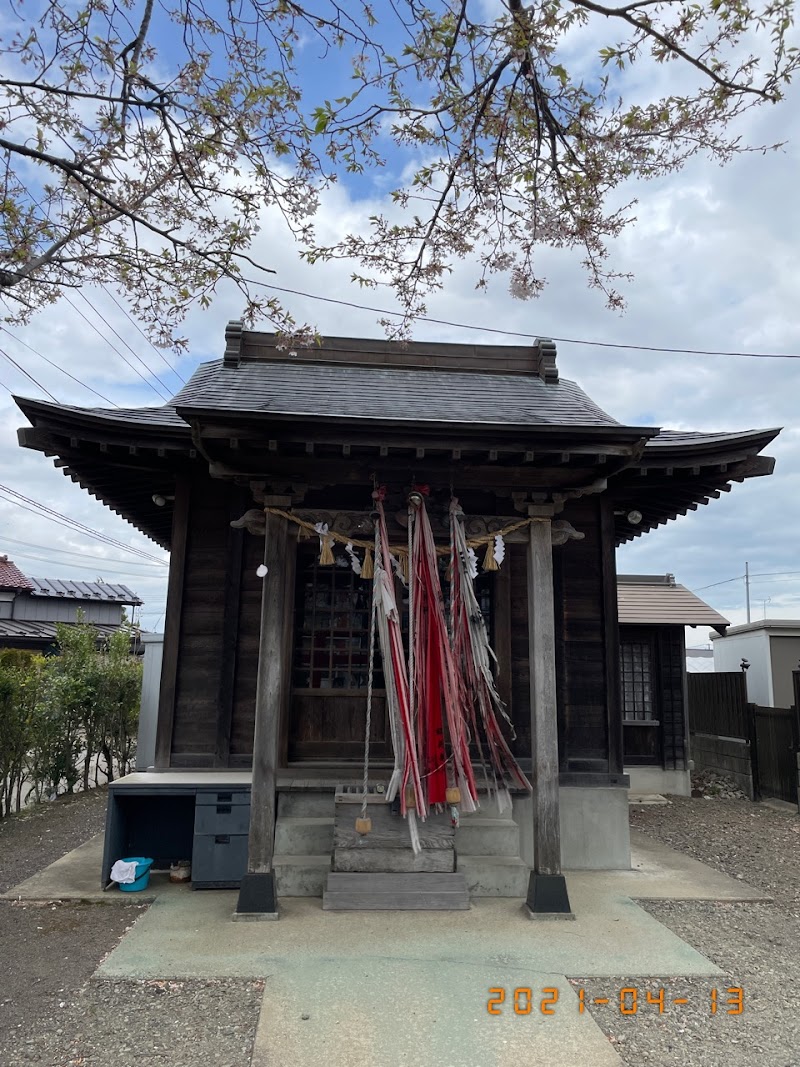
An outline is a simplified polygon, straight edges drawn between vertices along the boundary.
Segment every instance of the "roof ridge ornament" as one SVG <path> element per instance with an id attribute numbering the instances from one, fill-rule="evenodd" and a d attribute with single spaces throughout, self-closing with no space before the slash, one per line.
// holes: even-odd
<path id="1" fill-rule="evenodd" d="M 224 363 L 239 365 L 242 359 L 243 320 L 230 320 L 227 325 L 225 331 L 225 336 L 226 346 L 224 354 Z"/>
<path id="2" fill-rule="evenodd" d="M 556 343 L 550 338 L 537 338 L 534 343 L 534 353 L 536 360 L 535 372 L 545 384 L 555 384 L 560 380 L 556 362 L 557 354 Z"/>

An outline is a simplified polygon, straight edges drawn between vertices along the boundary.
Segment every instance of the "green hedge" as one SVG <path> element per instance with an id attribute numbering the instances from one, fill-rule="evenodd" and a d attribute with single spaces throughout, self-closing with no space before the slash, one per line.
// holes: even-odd
<path id="1" fill-rule="evenodd" d="M 130 653 L 131 632 L 124 627 L 100 644 L 96 628 L 81 621 L 76 625 L 57 624 L 58 655 L 46 658 L 31 652 L 11 649 L 0 651 L 0 818 L 20 809 L 23 804 L 96 784 L 100 775 L 108 780 L 132 770 L 141 686 L 141 661 Z"/>

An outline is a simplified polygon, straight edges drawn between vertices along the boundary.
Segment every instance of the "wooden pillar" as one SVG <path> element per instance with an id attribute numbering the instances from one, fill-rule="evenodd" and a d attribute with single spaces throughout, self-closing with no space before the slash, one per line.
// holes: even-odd
<path id="1" fill-rule="evenodd" d="M 526 903 L 530 916 L 572 917 L 565 879 L 561 872 L 559 806 L 559 774 L 558 753 L 552 541 L 552 508 L 532 504 L 528 510 L 531 517 L 528 558 L 528 611 L 532 764 L 534 781 L 533 822 L 535 864 L 531 873 Z"/>
<path id="2" fill-rule="evenodd" d="M 267 512 L 266 519 L 264 563 L 268 569 L 263 581 L 256 697 L 250 820 L 247 873 L 242 880 L 235 918 L 277 918 L 277 898 L 274 879 L 273 858 L 277 796 L 276 790 L 281 718 L 285 681 L 284 635 L 286 583 L 284 569 L 286 564 L 288 533 L 286 520 Z M 266 504 L 279 502 L 266 498 Z M 287 506 L 282 497 L 279 506 Z"/>
<path id="3" fill-rule="evenodd" d="M 191 485 L 187 475 L 176 480 L 166 611 L 165 617 L 162 668 L 160 683 L 158 715 L 155 755 L 155 768 L 162 770 L 170 767 L 176 702 L 185 570 L 189 532 L 191 493 Z"/>

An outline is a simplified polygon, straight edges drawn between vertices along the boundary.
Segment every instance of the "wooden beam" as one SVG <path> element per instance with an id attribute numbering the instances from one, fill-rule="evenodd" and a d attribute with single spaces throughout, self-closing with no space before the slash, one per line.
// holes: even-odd
<path id="1" fill-rule="evenodd" d="M 416 459 L 423 459 L 425 456 L 425 447 L 416 447 Z"/>
<path id="2" fill-rule="evenodd" d="M 288 767 L 289 735 L 292 688 L 290 682 L 294 644 L 294 629 L 295 597 L 298 539 L 298 528 L 293 525 L 288 529 L 284 571 L 285 575 L 284 602 L 283 645 L 284 692 L 281 710 L 278 758 L 280 767 Z"/>
<path id="3" fill-rule="evenodd" d="M 172 525 L 171 550 L 164 634 L 163 657 L 159 698 L 155 759 L 155 768 L 164 769 L 170 766 L 180 648 L 180 640 L 185 570 L 191 502 L 191 485 L 188 477 L 181 477 L 176 483 Z"/>
<path id="4" fill-rule="evenodd" d="M 623 774 L 623 731 L 620 686 L 620 661 L 616 563 L 615 552 L 615 529 L 613 505 L 609 500 L 601 500 L 600 505 L 602 599 L 602 610 L 604 645 L 604 677 L 606 700 L 606 715 L 609 744 L 608 769 L 611 774 Z"/>
<path id="5" fill-rule="evenodd" d="M 387 445 L 381 445 L 379 449 L 379 453 L 380 457 L 384 458 L 388 456 L 388 452 L 389 450 Z"/>
<path id="6" fill-rule="evenodd" d="M 533 463 L 535 459 L 535 452 L 527 449 L 524 453 L 524 463 Z"/>
<path id="7" fill-rule="evenodd" d="M 461 459 L 461 449 L 455 449 L 451 450 L 451 456 L 452 460 L 457 461 Z"/>
<path id="8" fill-rule="evenodd" d="M 268 570 L 263 582 L 255 711 L 252 782 L 247 874 L 242 881 L 236 914 L 277 916 L 277 900 L 274 881 L 273 858 L 277 795 L 276 791 L 279 750 L 281 710 L 284 698 L 285 675 L 284 640 L 286 578 L 285 571 L 288 537 L 288 521 L 268 511 L 265 516 L 266 527 L 264 563 Z"/>
<path id="9" fill-rule="evenodd" d="M 527 577 L 532 758 L 534 788 L 533 803 L 533 822 L 535 865 L 531 873 L 526 904 L 531 915 L 544 914 L 570 915 L 571 910 L 561 866 L 559 807 L 559 785 L 553 572 L 551 519 L 547 507 L 529 506 L 529 515 L 536 520 L 530 524 Z"/>
<path id="10" fill-rule="evenodd" d="M 498 450 L 489 450 L 488 456 L 489 462 L 496 462 L 498 458 Z"/>
<path id="11" fill-rule="evenodd" d="M 350 444 L 342 444 L 342 454 L 345 458 L 350 456 L 351 448 Z"/>
<path id="12" fill-rule="evenodd" d="M 235 687 L 243 556 L 245 530 L 231 527 L 229 522 L 226 541 L 225 582 L 222 592 L 223 626 L 220 647 L 220 677 L 217 704 L 217 732 L 215 748 L 215 767 L 229 767 L 230 744 Z M 241 489 L 231 485 L 229 508 L 229 520 L 238 519 L 250 496 Z"/>
<path id="13" fill-rule="evenodd" d="M 360 484 L 371 487 L 376 458 L 354 457 L 349 465 L 343 465 L 341 459 L 312 457 L 305 454 L 291 457 L 247 457 L 247 463 L 237 459 L 235 466 L 226 464 L 222 476 L 239 477 L 286 485 L 299 481 L 306 485 L 316 486 Z M 599 476 L 596 466 L 582 467 L 507 466 L 500 463 L 476 462 L 462 458 L 458 476 L 458 486 L 485 489 L 488 484 L 493 488 L 536 488 L 565 490 L 586 485 Z M 380 475 L 383 480 L 406 479 L 413 474 L 431 484 L 448 485 L 453 477 L 452 463 L 442 456 L 434 460 L 426 450 L 425 461 L 420 461 L 411 456 L 390 455 L 380 467 Z"/>
<path id="14" fill-rule="evenodd" d="M 305 443 L 305 452 L 309 455 L 313 455 L 314 451 L 314 442 L 309 441 Z"/>

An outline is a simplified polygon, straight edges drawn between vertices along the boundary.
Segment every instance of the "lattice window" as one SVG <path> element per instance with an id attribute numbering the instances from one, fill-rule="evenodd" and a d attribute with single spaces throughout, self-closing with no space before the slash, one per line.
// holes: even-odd
<path id="1" fill-rule="evenodd" d="M 336 566 L 320 566 L 315 550 L 298 551 L 297 572 L 293 684 L 294 689 L 339 690 L 367 689 L 368 681 L 369 631 L 372 583 L 354 574 L 346 557 L 337 557 Z M 490 575 L 480 574 L 475 582 L 476 594 L 491 637 L 492 631 L 493 581 Z M 379 647 L 376 643 L 374 687 L 381 690 L 384 685 Z M 404 632 L 407 624 L 407 594 L 403 589 L 400 604 Z M 443 580 L 443 588 L 446 597 L 448 586 Z"/>
<path id="2" fill-rule="evenodd" d="M 651 644 L 644 642 L 622 642 L 620 652 L 622 689 L 623 717 L 625 721 L 646 721 L 655 720 L 653 694 L 653 658 Z"/>
<path id="3" fill-rule="evenodd" d="M 369 631 L 372 583 L 354 574 L 347 559 L 337 557 L 336 566 L 319 566 L 317 552 L 299 552 L 295 630 L 293 686 L 297 689 L 332 690 L 366 689 L 368 682 Z M 384 684 L 379 650 L 376 645 L 375 688 L 382 689 Z"/>

